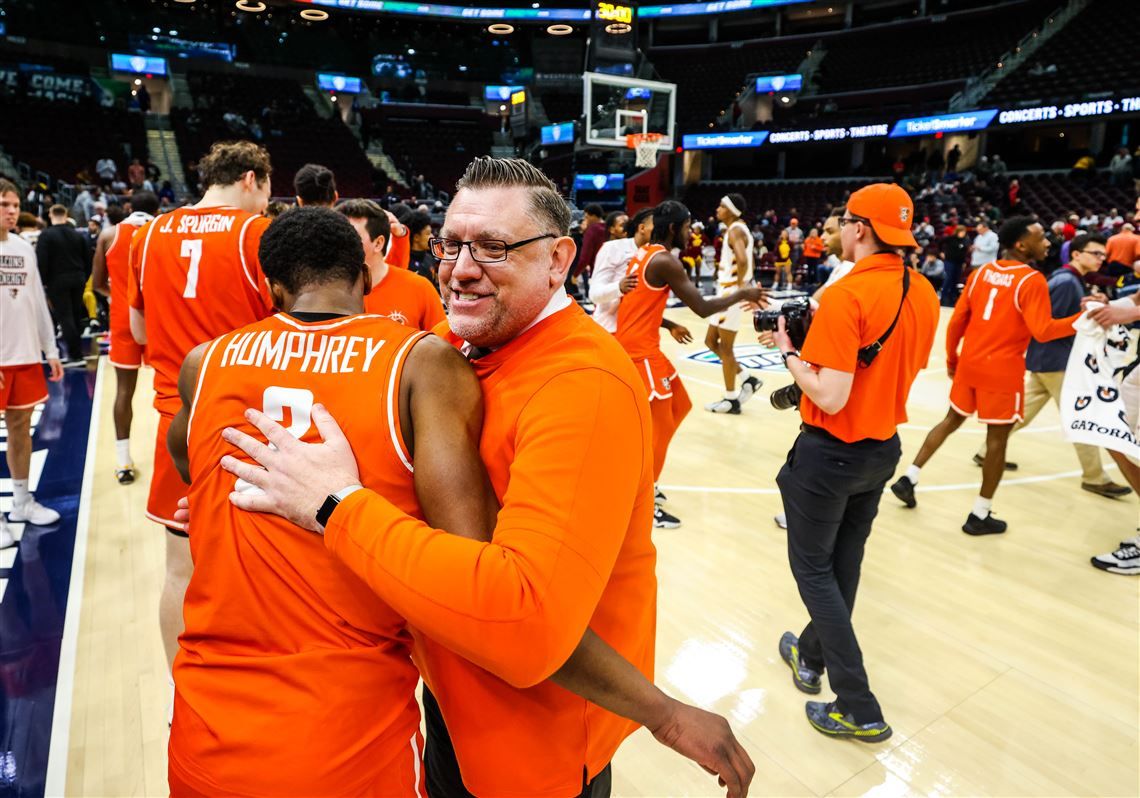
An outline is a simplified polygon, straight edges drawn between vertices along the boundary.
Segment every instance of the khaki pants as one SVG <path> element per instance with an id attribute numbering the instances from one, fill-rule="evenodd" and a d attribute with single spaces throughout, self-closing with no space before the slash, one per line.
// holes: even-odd
<path id="1" fill-rule="evenodd" d="M 1026 379 L 1024 419 L 1014 426 L 1012 432 L 1016 432 L 1030 423 L 1050 398 L 1059 408 L 1064 371 L 1052 372 L 1035 372 L 1029 371 Z M 1080 462 L 1083 482 L 1096 485 L 1108 483 L 1110 479 L 1103 466 L 1099 448 L 1084 444 L 1073 444 Z M 983 458 L 986 452 L 984 442 L 979 453 Z"/>

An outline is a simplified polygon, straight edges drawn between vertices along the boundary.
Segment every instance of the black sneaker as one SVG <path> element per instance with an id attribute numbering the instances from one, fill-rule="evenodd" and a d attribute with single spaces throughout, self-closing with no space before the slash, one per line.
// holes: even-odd
<path id="1" fill-rule="evenodd" d="M 884 741 L 892 736 L 892 728 L 884 721 L 862 724 L 856 724 L 850 714 L 840 714 L 834 702 L 827 703 L 810 701 L 805 704 L 806 715 L 812 726 L 818 731 L 829 736 L 854 739 L 866 743 L 876 743 Z"/>
<path id="2" fill-rule="evenodd" d="M 779 652 L 781 657 L 791 670 L 794 685 L 802 692 L 810 694 L 817 694 L 821 692 L 821 676 L 820 672 L 807 667 L 803 663 L 799 655 L 798 646 L 798 637 L 793 633 L 789 631 L 783 634 L 779 642 Z"/>
<path id="3" fill-rule="evenodd" d="M 660 529 L 675 529 L 681 527 L 681 521 L 676 517 L 663 510 L 660 506 L 655 505 L 653 527 Z"/>
<path id="4" fill-rule="evenodd" d="M 124 485 L 132 484 L 135 481 L 137 473 L 133 465 L 116 469 L 115 473 L 118 483 Z"/>
<path id="5" fill-rule="evenodd" d="M 994 517 L 990 512 L 984 519 L 977 516 L 971 512 L 968 517 L 962 528 L 963 532 L 970 535 L 977 536 L 1005 533 L 1007 527 L 1007 523 Z"/>
<path id="6" fill-rule="evenodd" d="M 892 493 L 909 508 L 915 508 L 917 504 L 915 496 L 915 484 L 908 478 L 904 475 L 890 486 Z"/>
<path id="7" fill-rule="evenodd" d="M 722 398 L 705 405 L 705 409 L 710 412 L 718 414 L 728 414 L 739 415 L 741 412 L 741 404 L 740 400 L 734 399 Z"/>
<path id="8" fill-rule="evenodd" d="M 755 395 L 759 391 L 763 384 L 762 380 L 755 376 L 751 375 L 741 383 L 739 403 L 742 405 Z"/>
<path id="9" fill-rule="evenodd" d="M 1006 461 L 1003 468 L 1007 471 L 1014 471 L 1018 470 L 1019 465 L 1015 462 Z M 973 457 L 973 461 L 976 466 L 981 467 L 984 465 L 984 457 L 976 453 Z"/>

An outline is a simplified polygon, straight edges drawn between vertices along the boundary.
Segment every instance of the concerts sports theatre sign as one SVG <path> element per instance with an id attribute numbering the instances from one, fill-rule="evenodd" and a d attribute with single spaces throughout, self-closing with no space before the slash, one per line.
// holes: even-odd
<path id="1" fill-rule="evenodd" d="M 1124 114 L 1140 113 L 1140 97 L 1120 97 L 1109 99 L 1013 109 L 987 109 L 896 120 L 893 124 L 883 121 L 848 126 L 796 130 L 733 132 L 693 134 L 683 136 L 683 147 L 687 150 L 718 149 L 749 147 L 756 148 L 766 143 L 775 144 L 807 143 L 889 137 L 894 138 L 983 131 L 1033 123 L 1079 121 Z"/>

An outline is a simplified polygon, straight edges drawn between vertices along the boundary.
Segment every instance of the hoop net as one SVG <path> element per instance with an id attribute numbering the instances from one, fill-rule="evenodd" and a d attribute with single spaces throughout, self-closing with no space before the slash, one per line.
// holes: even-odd
<path id="1" fill-rule="evenodd" d="M 626 136 L 626 147 L 635 150 L 636 159 L 635 163 L 638 168 L 651 168 L 657 165 L 658 145 L 660 140 L 664 137 L 662 133 L 645 133 L 631 134 Z"/>

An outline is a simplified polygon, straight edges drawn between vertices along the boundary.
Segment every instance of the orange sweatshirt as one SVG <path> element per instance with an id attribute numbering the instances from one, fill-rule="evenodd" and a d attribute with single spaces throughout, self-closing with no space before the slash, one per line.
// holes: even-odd
<path id="1" fill-rule="evenodd" d="M 643 386 L 630 360 L 613 338 L 574 305 L 551 315 L 503 347 L 473 362 L 485 392 L 486 414 L 481 453 L 502 506 L 490 544 L 454 537 L 404 513 L 374 491 L 357 490 L 339 504 L 326 528 L 326 546 L 414 627 L 417 663 L 442 708 L 467 788 L 482 798 L 517 796 L 563 798 L 579 794 L 584 770 L 592 779 L 636 726 L 546 681 L 569 657 L 588 626 L 652 679 L 656 606 L 655 549 L 650 538 L 653 502 L 650 414 Z"/>

